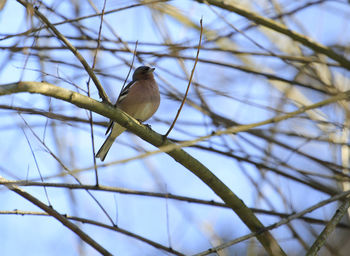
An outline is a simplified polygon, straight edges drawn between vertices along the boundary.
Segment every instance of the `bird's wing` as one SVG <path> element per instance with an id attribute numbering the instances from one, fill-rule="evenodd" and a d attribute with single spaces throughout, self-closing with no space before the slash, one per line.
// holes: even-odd
<path id="1" fill-rule="evenodd" d="M 130 82 L 123 88 L 118 97 L 117 101 L 115 105 L 116 106 L 124 99 L 125 99 L 128 94 L 130 88 L 134 85 L 136 81 L 132 81 Z M 105 133 L 106 136 L 112 128 L 114 123 L 112 120 L 111 120 Z"/>
<path id="2" fill-rule="evenodd" d="M 129 90 L 136 82 L 137 81 L 132 81 L 128 83 L 127 86 L 124 87 L 120 93 L 118 97 L 118 99 L 116 103 L 117 106 L 128 94 Z"/>
<path id="3" fill-rule="evenodd" d="M 114 123 L 111 119 L 108 126 L 108 127 L 105 133 L 106 136 L 112 128 Z"/>

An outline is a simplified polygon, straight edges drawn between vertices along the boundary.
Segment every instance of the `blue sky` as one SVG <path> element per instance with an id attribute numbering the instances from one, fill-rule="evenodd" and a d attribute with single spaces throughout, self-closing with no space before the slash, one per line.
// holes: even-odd
<path id="1" fill-rule="evenodd" d="M 213 238 L 214 234 L 220 237 L 233 239 L 250 232 L 231 210 L 161 199 L 101 192 L 92 192 L 120 227 L 168 246 L 170 236 L 173 248 L 187 254 L 192 254 L 211 247 L 213 241 L 224 242 Z M 38 171 L 30 147 L 32 148 L 41 173 L 45 177 L 52 177 L 63 171 L 60 165 L 52 158 L 24 124 L 23 117 L 46 144 L 70 169 L 92 167 L 93 163 L 89 125 L 57 121 L 46 126 L 47 119 L 41 116 L 22 114 L 7 110 L 0 110 L 2 148 L 0 149 L 1 175 L 9 179 L 39 179 Z M 200 89 L 209 105 L 215 112 L 240 123 L 251 123 L 271 117 L 274 113 L 262 108 L 250 106 L 234 99 L 249 100 L 265 106 L 272 105 L 280 100 L 281 94 L 273 89 L 267 80 L 229 68 L 198 62 L 194 80 L 225 93 L 221 98 L 210 90 Z M 207 186 L 191 173 L 164 153 L 149 158 L 99 169 L 100 184 L 137 190 L 165 192 L 209 200 L 221 201 Z M 77 237 L 55 220 L 49 217 L 33 216 L 0 215 L 2 255 L 79 255 Z M 196 46 L 199 36 L 198 31 L 187 27 L 168 16 L 162 16 L 143 6 L 111 14 L 105 17 L 119 37 L 128 42 L 140 41 L 139 51 L 153 50 L 158 53 L 169 52 L 157 46 L 146 46 L 141 43 L 162 43 L 163 39 L 152 18 L 164 19 L 171 42 Z M 65 64 L 46 61 L 40 64 L 36 57 L 2 50 L 0 76 L 2 84 L 24 80 L 47 81 L 72 90 L 77 89 L 63 80 L 70 81 L 85 89 L 88 77 L 85 71 Z M 297 14 L 295 19 L 286 19 L 291 28 L 308 35 L 324 44 L 344 43 L 349 41 L 348 25 L 342 21 L 348 11 L 344 9 L 341 16 L 334 14 L 344 6 L 336 3 L 308 9 Z M 176 59 L 151 57 L 143 54 L 144 63 L 156 67 L 156 76 L 162 95 L 161 105 L 154 118 L 149 121 L 155 131 L 164 134 L 169 126 L 163 122 L 156 122 L 157 119 L 171 121 L 176 114 L 179 103 L 168 97 L 166 93 L 177 90 L 182 95 L 187 85 L 187 80 L 176 78 L 171 72 L 181 77 L 185 77 Z M 270 209 L 264 201 L 259 200 L 254 188 L 236 161 L 224 156 L 192 148 L 185 150 L 198 159 L 237 194 L 247 205 Z M 48 194 L 53 207 L 61 213 L 89 218 L 108 223 L 107 219 L 85 191 L 70 192 L 65 189 L 48 188 Z M 144 243 L 120 234 L 86 224 L 79 224 L 81 228 L 112 252 L 121 255 L 139 255 L 142 251 L 146 256 L 164 253 Z M 131 63 L 132 54 L 99 52 L 97 68 L 116 77 L 99 76 L 108 94 L 113 98 L 117 96 L 128 70 L 122 59 Z M 21 94 L 1 97 L 1 104 L 47 110 L 52 107 L 53 112 L 86 118 L 87 112 L 60 101 L 33 94 Z M 186 104 L 171 138 L 184 140 L 207 134 L 215 127 L 210 124 L 210 119 Z M 220 36 L 233 30 L 204 5 L 189 1 L 174 1 L 170 3 L 180 8 L 191 21 L 198 24 L 201 17 L 205 28 L 215 29 Z M 15 1 L 9 1 L 0 14 L 0 35 L 15 34 L 29 29 L 30 20 L 26 18 L 24 8 Z M 124 132 L 113 146 L 106 162 L 132 157 L 140 154 L 131 145 L 151 152 L 155 148 L 133 135 Z M 326 197 L 323 193 L 314 192 L 312 197 L 302 196 L 310 192 L 305 187 L 283 179 L 282 189 L 298 211 Z M 4 188 L 0 192 L 1 210 L 18 210 L 38 211 L 37 207 Z M 254 157 L 260 157 L 260 151 L 243 140 L 250 136 L 243 133 L 242 137 L 229 135 L 214 139 L 202 145 L 227 143 L 241 155 L 239 145 Z M 246 169 L 256 181 L 260 181 L 260 190 L 271 200 L 278 211 L 290 211 L 257 171 L 254 166 L 243 163 Z M 36 41 L 31 37 L 27 39 L 0 40 L 0 47 L 12 45 L 42 45 L 61 46 L 60 42 L 53 38 Z M 293 78 L 296 72 L 289 67 L 285 68 L 277 61 L 256 57 L 255 62 L 262 67 L 266 64 L 287 78 Z M 201 58 L 242 65 L 241 59 L 228 54 L 201 50 Z M 76 17 L 68 1 L 51 1 L 47 4 L 68 18 Z M 52 59 L 64 61 L 71 64 L 81 65 L 69 51 L 58 50 L 49 52 Z M 286 249 L 298 245 L 283 227 L 273 232 Z M 262 51 L 240 35 L 236 35 L 230 42 L 242 50 Z M 315 152 L 330 161 L 329 148 L 311 142 L 303 148 L 309 152 Z M 216 9 L 230 22 L 241 29 L 249 24 L 245 18 Z M 85 32 L 94 38 L 99 26 L 99 17 L 82 21 L 86 27 Z M 253 28 L 246 33 L 265 47 L 271 47 L 269 39 Z M 103 143 L 105 127 L 94 127 L 96 150 Z M 43 188 L 33 187 L 23 187 L 43 202 L 47 202 Z M 88 184 L 94 184 L 94 173 L 92 169 L 78 174 L 81 181 Z M 66 36 L 80 35 L 71 25 L 62 25 L 57 27 Z M 318 166 L 298 157 L 293 163 L 312 170 L 318 170 Z M 108 1 L 107 10 L 129 5 L 129 1 Z M 318 217 L 331 216 L 334 204 L 314 213 Z M 87 2 L 81 2 L 80 16 L 94 13 Z M 96 46 L 95 42 L 72 40 L 75 46 Z M 258 215 L 266 225 L 274 223 L 278 218 Z M 104 25 L 102 34 L 110 39 L 116 40 L 115 35 Z M 47 179 L 53 182 L 75 182 L 69 177 Z M 198 104 L 199 100 L 192 86 L 189 99 Z M 284 159 L 288 159 L 290 153 L 274 147 Z M 91 247 L 85 245 L 86 255 L 98 255 Z M 92 64 L 92 52 L 82 51 L 85 58 Z M 51 14 L 47 17 L 52 22 L 62 21 L 60 17 Z M 237 252 L 244 251 L 245 242 L 232 248 Z M 300 121 L 295 123 L 296 129 L 306 128 L 313 132 L 313 128 L 302 126 Z M 284 3 L 287 10 L 294 10 L 296 3 Z M 194 57 L 196 49 L 184 51 L 184 55 Z M 121 44 L 105 43 L 105 47 L 121 48 Z M 193 61 L 184 61 L 188 73 L 193 65 Z M 91 83 L 92 97 L 98 99 L 97 91 Z M 94 113 L 94 121 L 108 121 Z M 104 1 L 97 1 L 96 6 L 101 9 Z M 42 67 L 49 73 L 45 75 L 38 71 Z M 40 22 L 33 17 L 33 23 L 37 27 Z M 256 145 L 267 146 L 261 141 L 255 141 Z M 268 177 L 273 180 L 277 177 L 269 172 Z M 39 35 L 46 35 L 48 31 L 41 31 Z M 255 4 L 255 8 L 260 11 L 262 7 Z M 204 47 L 215 46 L 212 42 Z M 285 108 L 296 108 L 291 104 Z M 312 95 L 316 100 L 322 97 Z"/>

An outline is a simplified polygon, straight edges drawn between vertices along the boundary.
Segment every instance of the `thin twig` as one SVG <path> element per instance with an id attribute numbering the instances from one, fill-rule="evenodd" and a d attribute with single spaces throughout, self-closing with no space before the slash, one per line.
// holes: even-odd
<path id="1" fill-rule="evenodd" d="M 167 247 L 159 243 L 153 241 L 140 235 L 134 233 L 116 226 L 112 226 L 93 220 L 64 214 L 65 219 L 73 220 L 79 222 L 83 224 L 88 224 L 107 229 L 112 230 L 133 238 L 146 243 L 154 247 L 165 251 L 176 255 L 183 256 L 181 252 L 177 251 L 170 247 Z M 9 211 L 0 211 L 0 215 L 21 215 L 42 216 L 46 216 L 50 217 L 51 216 L 47 213 L 43 212 L 25 211 L 16 209 L 17 210 Z"/>
<path id="2" fill-rule="evenodd" d="M 340 200 L 346 197 L 349 197 L 350 191 L 346 191 L 341 193 L 320 202 L 299 212 L 289 216 L 289 217 L 285 218 L 280 221 L 273 224 L 264 228 L 264 229 L 257 232 L 254 232 L 238 238 L 215 247 L 209 249 L 200 253 L 193 255 L 196 256 L 202 256 L 210 254 L 224 249 L 235 244 L 237 244 L 241 242 L 249 239 L 256 236 L 260 233 L 265 231 L 275 229 L 290 222 L 295 219 L 299 218 L 304 215 L 322 207 L 330 203 L 335 201 Z M 350 201 L 349 198 L 346 198 L 347 201 Z"/>
<path id="3" fill-rule="evenodd" d="M 17 186 L 13 185 L 6 185 L 8 189 L 18 194 L 38 207 L 56 219 L 73 232 L 81 238 L 81 239 L 94 248 L 103 255 L 112 255 L 111 253 L 104 248 L 87 234 L 84 232 L 77 226 L 71 222 L 64 216 L 55 210 L 51 207 L 45 204 L 38 199 L 33 196 Z M 6 179 L 0 176 L 0 181 L 6 181 Z"/>
<path id="4" fill-rule="evenodd" d="M 48 19 L 31 4 L 22 0 L 15 0 L 27 8 L 33 9 L 35 14 L 47 25 L 56 36 L 59 39 L 65 44 L 70 51 L 74 54 L 84 67 L 87 72 L 93 81 L 99 93 L 100 98 L 104 101 L 110 103 L 110 101 L 101 84 L 91 68 L 87 62 L 84 58 L 74 46 L 57 30 L 55 26 L 52 25 Z"/>
<path id="5" fill-rule="evenodd" d="M 169 129 L 164 136 L 167 137 L 170 133 L 174 126 L 177 120 L 185 102 L 187 97 L 188 93 L 192 80 L 196 65 L 198 61 L 201 44 L 203 31 L 202 17 L 200 20 L 200 28 L 201 26 L 200 33 L 200 37 L 198 45 L 196 57 L 194 65 L 192 69 L 186 92 L 183 99 L 181 104 L 179 108 L 176 116 L 174 120 Z"/>
<path id="6" fill-rule="evenodd" d="M 47 151 L 62 167 L 66 172 L 70 175 L 81 185 L 83 185 L 81 182 L 64 164 L 50 149 L 38 136 L 32 129 L 28 124 L 29 131 L 30 130 L 35 138 L 44 146 Z M 86 191 L 90 196 L 93 199 L 113 225 L 114 225 L 114 223 L 112 219 L 109 215 L 105 208 L 102 205 L 91 192 L 87 188 Z"/>
<path id="7" fill-rule="evenodd" d="M 34 151 L 28 138 L 28 137 L 23 128 L 22 129 L 23 133 L 25 137 L 30 148 L 30 150 L 32 154 L 36 167 L 40 177 L 41 181 L 44 182 L 37 159 L 34 153 Z M 49 199 L 48 193 L 46 187 L 47 186 L 43 186 L 45 195 L 47 199 L 49 207 L 50 206 L 52 206 L 51 203 Z M 28 124 L 23 117 L 22 117 L 20 113 L 19 115 L 22 119 L 24 122 L 26 126 L 30 126 Z"/>
<path id="8" fill-rule="evenodd" d="M 295 111 L 285 113 L 286 114 L 267 119 L 264 121 L 243 125 L 234 125 L 225 129 L 216 131 L 209 134 L 192 140 L 184 141 L 180 142 L 176 144 L 170 144 L 158 147 L 157 150 L 147 152 L 130 158 L 117 161 L 113 162 L 113 164 L 125 163 L 131 161 L 142 158 L 161 153 L 167 153 L 180 148 L 189 147 L 198 143 L 199 142 L 207 140 L 215 136 L 220 136 L 226 134 L 234 134 L 243 132 L 247 132 L 254 128 L 259 127 L 270 124 L 277 123 L 289 119 L 293 118 L 307 111 L 325 106 L 343 100 L 350 100 L 350 90 L 338 94 L 334 96 L 319 102 L 306 106 L 302 107 Z M 25 83 L 35 84 L 35 82 L 27 82 Z"/>
<path id="9" fill-rule="evenodd" d="M 54 188 L 67 188 L 71 190 L 80 190 L 78 189 L 87 190 L 102 191 L 115 193 L 128 195 L 143 196 L 148 197 L 161 198 L 166 200 L 170 200 L 169 199 L 192 203 L 210 206 L 231 209 L 228 205 L 224 203 L 212 200 L 207 200 L 190 197 L 183 196 L 170 193 L 165 193 L 144 191 L 128 189 L 124 188 L 107 186 L 101 185 L 97 187 L 93 185 L 79 184 L 65 183 L 43 182 L 39 182 L 24 180 L 7 180 L 5 183 L 0 181 L 0 185 L 8 185 L 8 184 L 20 186 L 30 186 L 39 187 L 44 186 Z M 262 209 L 254 208 L 250 208 L 254 213 L 280 217 L 283 218 L 288 218 L 295 213 L 286 213 L 266 210 Z M 309 223 L 314 224 L 325 225 L 329 222 L 323 220 L 310 217 L 301 216 L 297 218 Z M 342 228 L 350 229 L 350 225 L 343 223 L 339 223 L 338 226 Z"/>
<path id="10" fill-rule="evenodd" d="M 134 4 L 119 8 L 110 10 L 105 12 L 105 14 L 110 14 L 130 9 L 137 7 L 149 5 L 160 2 L 168 1 L 166 0 L 154 0 L 156 1 L 151 1 Z M 8 34 L 2 38 L 0 38 L 0 42 L 1 41 L 13 38 L 13 37 L 26 36 L 41 30 L 46 29 L 49 27 L 47 25 L 39 28 L 32 28 L 27 30 L 27 31 L 15 34 Z M 63 21 L 52 23 L 55 26 L 63 25 L 68 23 L 69 24 L 83 20 L 100 16 L 101 14 L 102 13 L 97 13 L 95 14 L 94 14 L 78 17 L 71 19 L 67 19 Z M 2 35 L 4 35 L 3 32 Z"/>
<path id="11" fill-rule="evenodd" d="M 89 116 L 90 128 L 92 145 L 93 161 L 94 162 L 95 178 L 96 186 L 98 186 L 99 185 L 98 174 L 97 164 L 95 156 L 94 134 L 93 126 L 93 122 L 92 111 L 89 111 Z M 92 70 L 94 70 L 97 60 L 97 55 L 100 47 L 101 41 L 101 34 L 102 30 L 103 20 L 106 4 L 106 0 L 104 0 L 104 4 L 102 10 L 99 29 L 97 42 L 97 46 L 95 51 L 93 61 Z M 88 97 L 90 97 L 90 81 L 91 77 L 89 77 L 87 84 L 88 93 Z"/>
<path id="12" fill-rule="evenodd" d="M 40 94 L 57 98 L 61 100 L 67 101 L 81 108 L 91 110 L 99 114 L 107 117 L 118 122 L 118 123 L 145 140 L 157 147 L 165 146 L 172 146 L 173 143 L 169 140 L 145 127 L 139 123 L 133 118 L 126 113 L 117 108 L 104 104 L 86 96 L 45 82 L 24 82 L 20 82 L 7 84 L 0 86 L 0 95 L 12 94 L 22 92 L 40 93 Z M 204 165 L 200 161 L 181 149 L 181 146 L 167 153 L 169 155 L 199 178 L 213 190 L 239 217 L 249 229 L 253 232 L 260 230 L 264 227 L 262 223 L 237 195 L 222 181 L 217 177 Z M 257 238 L 269 255 L 286 255 L 282 249 L 270 232 L 266 232 L 257 234 Z M 349 97 L 349 95 L 345 95 L 343 99 Z"/>
<path id="13" fill-rule="evenodd" d="M 133 55 L 132 62 L 129 69 L 128 73 L 125 79 L 122 87 L 120 91 L 121 92 L 122 92 L 125 87 L 127 81 L 130 75 L 131 71 L 132 70 L 135 58 L 137 52 L 138 40 L 137 40 L 135 44 L 134 52 Z M 116 102 L 117 103 L 121 94 L 121 93 L 120 93 Z"/>
<path id="14" fill-rule="evenodd" d="M 350 61 L 344 56 L 336 52 L 329 47 L 327 47 L 319 43 L 308 37 L 296 32 L 293 30 L 271 19 L 261 16 L 256 13 L 243 8 L 236 4 L 231 3 L 230 1 L 212 0 L 207 0 L 210 4 L 228 11 L 236 13 L 256 23 L 256 24 L 264 26 L 287 36 L 293 40 L 298 42 L 304 45 L 313 50 L 317 53 L 321 53 L 338 62 L 343 67 L 350 70 Z M 197 2 L 205 2 L 202 0 L 197 0 Z"/>

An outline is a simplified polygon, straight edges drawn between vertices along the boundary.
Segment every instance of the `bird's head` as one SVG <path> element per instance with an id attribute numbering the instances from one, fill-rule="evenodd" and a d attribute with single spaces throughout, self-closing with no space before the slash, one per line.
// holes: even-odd
<path id="1" fill-rule="evenodd" d="M 153 73 L 155 69 L 156 68 L 151 68 L 147 66 L 139 66 L 134 72 L 133 77 L 133 81 L 149 79 L 147 78 L 153 78 Z"/>

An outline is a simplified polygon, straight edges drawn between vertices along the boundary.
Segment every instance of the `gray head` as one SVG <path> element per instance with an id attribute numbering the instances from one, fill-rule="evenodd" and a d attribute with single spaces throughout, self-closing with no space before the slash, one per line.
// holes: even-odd
<path id="1" fill-rule="evenodd" d="M 156 68 L 151 68 L 147 66 L 139 66 L 134 72 L 133 77 L 133 81 L 139 80 L 143 80 L 151 78 L 153 78 L 153 72 L 155 69 Z"/>

